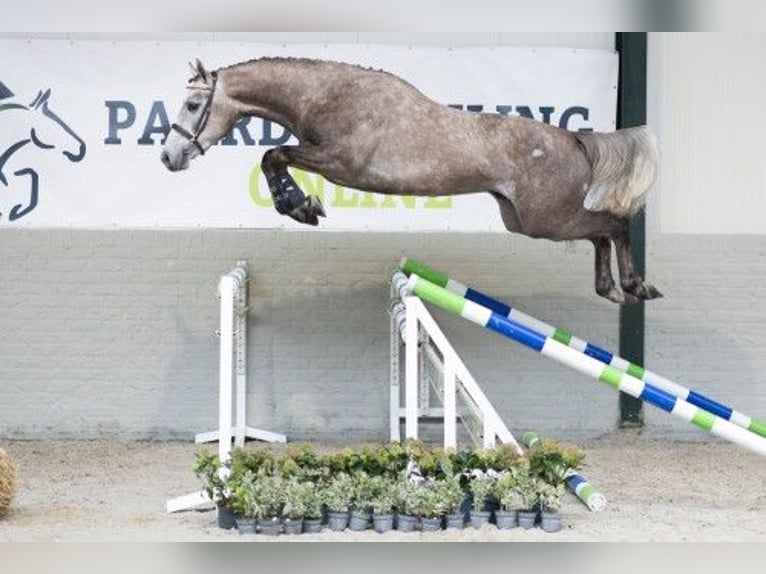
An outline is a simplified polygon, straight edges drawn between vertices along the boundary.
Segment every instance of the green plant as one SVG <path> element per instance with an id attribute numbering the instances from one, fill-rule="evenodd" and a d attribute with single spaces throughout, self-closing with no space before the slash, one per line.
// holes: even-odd
<path id="1" fill-rule="evenodd" d="M 418 487 L 413 510 L 416 515 L 426 518 L 438 518 L 448 513 L 450 500 L 449 497 L 450 491 L 444 487 L 448 484 L 446 480 L 428 480 L 419 485 Z"/>
<path id="2" fill-rule="evenodd" d="M 12 501 L 16 491 L 17 485 L 16 481 L 17 477 L 16 465 L 9 455 L 0 447 L 0 518 L 6 513 Z"/>
<path id="3" fill-rule="evenodd" d="M 192 470 L 196 477 L 201 480 L 203 489 L 209 498 L 216 503 L 226 503 L 230 495 L 230 486 L 226 479 L 226 470 L 222 471 L 222 468 L 219 457 L 208 449 L 202 448 L 195 453 L 195 463 Z"/>
<path id="4" fill-rule="evenodd" d="M 280 475 L 285 478 L 289 478 L 295 476 L 315 476 L 320 466 L 320 458 L 310 446 L 305 444 L 299 444 L 288 447 L 276 460 L 275 466 Z"/>
<path id="5" fill-rule="evenodd" d="M 535 478 L 531 473 L 530 468 L 530 462 L 528 458 L 522 457 L 514 464 L 509 471 L 514 477 L 516 482 L 515 490 L 521 502 L 522 509 L 527 510 L 531 510 L 538 500 L 538 490 Z"/>
<path id="6" fill-rule="evenodd" d="M 416 515 L 416 510 L 419 503 L 419 485 L 413 482 L 409 481 L 406 477 L 402 476 L 397 481 L 395 486 L 396 494 L 396 508 L 399 513 L 405 515 Z"/>
<path id="7" fill-rule="evenodd" d="M 330 477 L 339 474 L 350 474 L 349 469 L 353 464 L 354 451 L 350 448 L 346 448 L 330 453 L 323 454 L 320 458 L 320 465 L 326 470 L 326 474 Z"/>
<path id="8" fill-rule="evenodd" d="M 231 456 L 231 471 L 233 475 L 243 474 L 248 470 L 256 474 L 266 474 L 270 475 L 274 473 L 276 465 L 275 457 L 273 453 L 265 448 L 261 447 L 250 450 L 239 448 L 233 449 Z"/>
<path id="9" fill-rule="evenodd" d="M 259 507 L 255 485 L 255 476 L 253 472 L 248 470 L 243 473 L 230 478 L 228 485 L 230 491 L 230 495 L 227 504 L 236 516 L 243 518 L 256 519 L 259 513 Z"/>
<path id="10" fill-rule="evenodd" d="M 317 483 L 311 480 L 301 479 L 296 477 L 291 479 L 287 484 L 293 486 L 287 488 L 285 494 L 285 504 L 283 510 L 283 514 L 297 518 L 299 513 L 299 508 L 302 512 L 302 518 L 315 519 L 321 518 L 323 501 L 322 492 Z"/>
<path id="11" fill-rule="evenodd" d="M 279 477 L 262 472 L 257 474 L 248 469 L 241 474 L 234 476 L 229 482 L 231 489 L 231 494 L 229 502 L 229 506 L 236 515 L 246 518 L 254 518 L 260 520 L 276 519 L 280 516 L 284 502 L 283 488 L 282 481 Z"/>
<path id="12" fill-rule="evenodd" d="M 370 503 L 373 514 L 379 515 L 390 514 L 396 506 L 397 500 L 397 480 L 386 475 L 380 475 L 371 477 L 373 494 Z"/>
<path id="13" fill-rule="evenodd" d="M 352 502 L 356 510 L 360 512 L 370 512 L 375 493 L 376 483 L 371 476 L 364 471 L 360 471 L 352 475 L 353 487 Z"/>
<path id="14" fill-rule="evenodd" d="M 578 468 L 585 456 L 581 450 L 573 446 L 561 444 L 549 439 L 542 439 L 539 444 L 530 450 L 528 456 L 531 476 L 539 477 L 546 482 L 555 486 L 563 484 L 570 471 Z"/>
<path id="15" fill-rule="evenodd" d="M 499 476 L 495 482 L 495 489 L 493 494 L 498 501 L 501 510 L 509 511 L 518 509 L 522 502 L 518 487 L 518 474 L 507 470 Z"/>
<path id="16" fill-rule="evenodd" d="M 263 473 L 261 473 L 256 476 L 254 483 L 255 494 L 258 511 L 256 517 L 261 520 L 277 519 L 280 515 L 284 501 L 282 489 L 282 482 L 279 476 Z"/>
<path id="17" fill-rule="evenodd" d="M 535 486 L 537 497 L 543 511 L 554 512 L 558 511 L 561 507 L 565 491 L 564 483 L 554 484 L 547 482 L 539 477 L 533 479 Z"/>
<path id="18" fill-rule="evenodd" d="M 462 487 L 459 475 L 452 475 L 436 481 L 436 488 L 446 514 L 453 514 L 458 512 L 465 498 L 465 493 Z"/>
<path id="19" fill-rule="evenodd" d="M 492 495 L 495 488 L 495 479 L 485 475 L 477 476 L 472 478 L 469 484 L 469 489 L 473 496 L 472 503 L 472 510 L 477 511 L 482 511 L 485 509 L 488 499 Z"/>
<path id="20" fill-rule="evenodd" d="M 352 500 L 354 483 L 351 477 L 347 473 L 340 472 L 331 477 L 321 492 L 322 501 L 330 512 L 344 512 L 348 510 Z"/>
<path id="21" fill-rule="evenodd" d="M 449 457 L 451 464 L 451 469 L 454 474 L 466 473 L 476 469 L 482 470 L 486 470 L 486 468 L 481 468 L 481 463 L 476 451 L 471 449 L 464 449 L 452 453 Z"/>
<path id="22" fill-rule="evenodd" d="M 405 470 L 408 462 L 408 455 L 403 445 L 398 442 L 392 442 L 381 446 L 376 452 L 376 461 L 381 474 L 391 478 L 395 478 Z"/>
<path id="23" fill-rule="evenodd" d="M 312 497 L 316 500 L 315 489 L 313 483 L 302 480 L 296 477 L 292 477 L 283 482 L 282 502 L 283 500 L 282 513 L 283 517 L 290 520 L 300 519 L 305 517 L 314 518 L 308 516 L 308 512 Z M 321 516 L 321 505 L 317 505 L 320 509 L 319 513 Z"/>
<path id="24" fill-rule="evenodd" d="M 518 453 L 513 445 L 507 443 L 503 443 L 491 450 L 491 459 L 489 462 L 489 467 L 499 473 L 509 470 L 522 456 Z"/>

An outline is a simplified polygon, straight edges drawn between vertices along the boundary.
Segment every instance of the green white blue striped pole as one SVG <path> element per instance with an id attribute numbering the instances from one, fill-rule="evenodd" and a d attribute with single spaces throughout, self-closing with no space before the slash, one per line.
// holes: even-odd
<path id="1" fill-rule="evenodd" d="M 568 489 L 574 494 L 592 511 L 601 511 L 606 507 L 607 501 L 605 497 L 583 476 L 573 471 L 566 476 L 565 483 Z M 522 442 L 529 450 L 538 445 L 541 439 L 538 434 L 532 431 L 527 431 L 522 436 Z"/>
<path id="2" fill-rule="evenodd" d="M 430 282 L 412 272 L 407 283 L 410 292 L 420 298 L 513 340 L 594 379 L 683 419 L 710 433 L 728 440 L 766 457 L 766 439 L 633 376 L 621 371 L 539 332 Z"/>
<path id="3" fill-rule="evenodd" d="M 528 315 L 504 303 L 466 286 L 427 266 L 410 259 L 403 259 L 399 266 L 406 275 L 415 273 L 433 283 L 478 304 L 482 305 L 527 327 L 539 332 L 621 371 L 629 374 L 713 414 L 761 436 L 766 437 L 766 423 L 753 418 L 724 405 L 640 366 L 632 363 L 597 346 L 576 337 L 562 330 Z"/>

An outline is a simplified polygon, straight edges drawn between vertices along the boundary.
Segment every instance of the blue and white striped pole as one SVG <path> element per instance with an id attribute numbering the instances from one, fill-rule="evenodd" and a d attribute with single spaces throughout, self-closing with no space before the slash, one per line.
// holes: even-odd
<path id="1" fill-rule="evenodd" d="M 644 381 L 655 387 L 682 399 L 713 414 L 761 436 L 766 437 L 766 423 L 759 421 L 635 364 L 553 326 L 528 315 L 506 304 L 458 282 L 437 271 L 410 259 L 403 259 L 399 266 L 406 275 L 413 273 L 449 291 L 488 308 L 497 313 L 596 359 L 601 362 Z"/>
<path id="2" fill-rule="evenodd" d="M 455 294 L 412 273 L 407 283 L 410 292 L 422 299 L 524 345 L 581 373 L 596 379 L 614 388 L 672 414 L 711 433 L 747 448 L 766 457 L 766 439 L 635 377 L 628 373 L 623 372 L 552 338 L 497 313 L 488 308 Z"/>

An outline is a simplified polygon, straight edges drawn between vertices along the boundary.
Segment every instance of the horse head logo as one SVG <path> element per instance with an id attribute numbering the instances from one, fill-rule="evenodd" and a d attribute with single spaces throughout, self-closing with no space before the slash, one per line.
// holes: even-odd
<path id="1" fill-rule="evenodd" d="M 8 214 L 8 221 L 15 221 L 27 215 L 37 207 L 40 187 L 40 175 L 28 162 L 33 161 L 34 157 L 24 151 L 31 150 L 58 150 L 70 162 L 79 162 L 86 156 L 86 144 L 49 105 L 51 90 L 40 90 L 31 103 L 27 105 L 14 101 L 15 95 L 4 83 L 0 82 L 0 120 L 4 121 L 11 119 L 11 129 L 3 128 L 0 143 L 0 186 L 16 192 L 20 191 L 24 197 L 24 202 L 13 205 Z M 4 215 L 0 210 L 0 223 Z"/>

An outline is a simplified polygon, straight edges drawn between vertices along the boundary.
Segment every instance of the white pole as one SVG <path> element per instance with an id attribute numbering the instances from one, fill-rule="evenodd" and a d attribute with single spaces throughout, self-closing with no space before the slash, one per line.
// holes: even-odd
<path id="1" fill-rule="evenodd" d="M 234 278 L 228 275 L 221 278 L 219 282 L 219 292 L 221 301 L 220 310 L 220 331 L 221 337 L 219 351 L 219 459 L 223 463 L 229 460 L 232 446 L 232 383 L 233 361 L 233 308 L 235 283 Z"/>
<path id="2" fill-rule="evenodd" d="M 401 380 L 400 365 L 401 341 L 396 314 L 392 312 L 390 318 L 390 388 L 389 399 L 390 399 L 389 410 L 390 442 L 398 442 L 401 440 L 400 417 L 401 402 L 400 387 L 400 378 Z"/>
<path id="3" fill-rule="evenodd" d="M 246 437 L 246 384 L 247 362 L 247 330 L 246 326 L 247 300 L 247 263 L 243 261 L 237 261 L 236 277 L 235 318 L 235 343 L 236 395 L 235 406 L 236 410 L 234 443 L 236 447 L 244 448 Z"/>
<path id="4" fill-rule="evenodd" d="M 418 374 L 419 368 L 418 345 L 418 323 L 416 311 L 413 303 L 414 299 L 409 297 L 404 300 L 406 313 L 405 338 L 405 438 L 418 439 Z"/>

